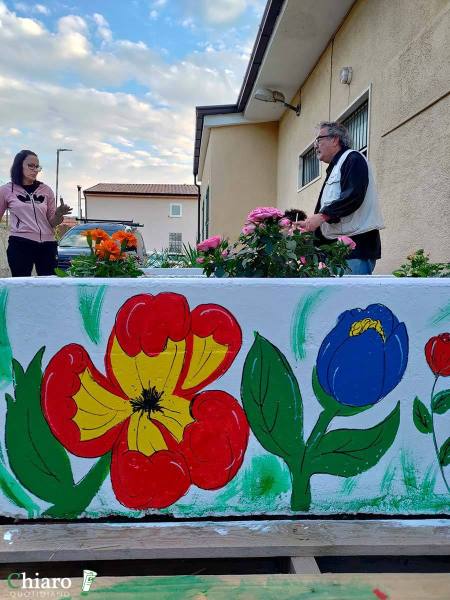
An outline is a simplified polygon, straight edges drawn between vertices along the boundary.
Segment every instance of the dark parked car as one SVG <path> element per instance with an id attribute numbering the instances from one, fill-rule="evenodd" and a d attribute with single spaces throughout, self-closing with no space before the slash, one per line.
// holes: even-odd
<path id="1" fill-rule="evenodd" d="M 86 236 L 82 233 L 89 229 L 93 229 L 100 228 L 110 235 L 119 230 L 132 232 L 136 236 L 137 242 L 137 247 L 128 249 L 127 252 L 136 254 L 140 265 L 144 266 L 146 261 L 146 254 L 145 245 L 141 234 L 137 229 L 137 224 L 132 224 L 124 222 L 111 222 L 91 221 L 81 223 L 73 227 L 65 233 L 58 243 L 58 267 L 65 270 L 69 268 L 74 257 L 85 254 L 89 254 L 90 250 L 87 244 Z"/>

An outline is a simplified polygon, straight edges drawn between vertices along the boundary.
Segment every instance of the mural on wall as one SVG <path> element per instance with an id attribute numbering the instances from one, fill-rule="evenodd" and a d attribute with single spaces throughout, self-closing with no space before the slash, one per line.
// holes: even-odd
<path id="1" fill-rule="evenodd" d="M 398 403 L 389 415 L 377 425 L 368 429 L 328 429 L 335 416 L 350 417 L 371 407 L 391 392 L 401 380 L 408 362 L 408 337 L 405 325 L 384 305 L 374 304 L 363 310 L 358 308 L 344 312 L 339 316 L 337 324 L 322 342 L 312 374 L 313 391 L 323 409 L 308 439 L 304 441 L 303 428 L 303 407 L 299 384 L 285 356 L 267 340 L 258 334 L 245 362 L 242 381 L 242 395 L 243 403 L 252 431 L 265 449 L 283 459 L 289 468 L 292 481 L 291 507 L 293 511 L 308 511 L 311 504 L 310 477 L 316 473 L 350 477 L 372 468 L 391 446 L 396 436 L 400 421 L 400 407 Z"/>
<path id="2" fill-rule="evenodd" d="M 413 414 L 414 424 L 421 433 L 427 434 L 431 434 L 441 475 L 448 492 L 450 493 L 450 486 L 445 474 L 444 468 L 450 464 L 450 437 L 447 438 L 439 448 L 437 439 L 434 420 L 436 415 L 443 415 L 450 410 L 450 389 L 445 389 L 437 392 L 436 390 L 438 383 L 440 377 L 450 377 L 450 333 L 443 333 L 430 339 L 425 346 L 425 354 L 427 362 L 435 377 L 431 392 L 430 411 L 426 406 L 417 396 L 414 400 L 413 409 Z"/>
<path id="3" fill-rule="evenodd" d="M 9 501 L 32 517 L 73 518 L 123 512 L 132 517 L 149 510 L 189 517 L 213 514 L 251 514 L 275 512 L 367 512 L 371 507 L 381 512 L 420 511 L 430 498 L 430 510 L 444 512 L 449 509 L 449 496 L 433 494 L 437 475 L 450 493 L 444 469 L 450 462 L 450 442 L 435 425 L 435 418 L 450 411 L 450 390 L 441 389 L 443 378 L 450 376 L 450 333 L 437 335 L 427 342 L 423 362 L 430 367 L 431 402 L 429 410 L 418 397 L 402 409 L 402 420 L 428 435 L 437 459 L 426 468 L 416 466 L 413 449 L 397 446 L 380 471 L 379 463 L 393 445 L 400 426 L 400 398 L 394 393 L 408 366 L 410 343 L 406 325 L 383 303 L 336 312 L 337 323 L 323 333 L 314 313 L 329 293 L 323 288 L 302 296 L 293 312 L 291 331 L 285 331 L 292 340 L 294 357 L 311 365 L 310 382 L 304 380 L 302 371 L 296 376 L 282 348 L 267 339 L 261 326 L 251 341 L 251 321 L 245 320 L 246 352 L 242 353 L 243 335 L 235 313 L 217 303 L 189 304 L 185 295 L 173 292 L 141 293 L 120 301 L 111 316 L 112 327 L 101 327 L 106 292 L 110 304 L 109 287 L 79 285 L 75 302 L 86 342 L 55 346 L 42 367 L 45 347 L 40 348 L 26 367 L 12 358 L 13 394 L 6 393 L 5 456 L 0 449 L 0 489 Z M 371 498 L 360 482 L 362 476 L 376 466 L 381 475 L 380 496 Z M 3 295 L 0 351 L 12 356 L 5 316 L 8 294 Z M 318 492 L 323 491 L 316 474 L 341 482 L 325 504 Z M 236 389 L 232 395 L 216 382 L 226 374 Z M 312 327 L 320 334 L 313 356 L 308 341 Z M 394 491 L 399 480 L 407 491 L 404 497 Z M 381 417 L 374 407 L 382 403 L 386 408 Z M 104 368 L 97 368 L 103 356 L 102 343 L 105 339 Z M 275 330 L 268 325 L 267 334 Z"/>

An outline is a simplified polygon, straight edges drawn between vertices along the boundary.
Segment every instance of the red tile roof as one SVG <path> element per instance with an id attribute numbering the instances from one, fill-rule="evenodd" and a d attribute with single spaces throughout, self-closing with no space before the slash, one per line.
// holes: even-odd
<path id="1" fill-rule="evenodd" d="M 197 188 L 195 185 L 183 184 L 131 184 L 109 183 L 98 183 L 92 187 L 84 190 L 85 193 L 92 194 L 142 195 L 175 196 L 193 196 L 197 197 Z"/>

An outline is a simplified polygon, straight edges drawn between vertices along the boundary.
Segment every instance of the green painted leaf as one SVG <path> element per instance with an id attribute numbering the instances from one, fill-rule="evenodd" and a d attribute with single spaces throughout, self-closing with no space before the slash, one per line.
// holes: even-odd
<path id="1" fill-rule="evenodd" d="M 315 368 L 314 366 L 312 374 L 312 385 L 315 396 L 327 413 L 332 413 L 337 416 L 352 416 L 365 411 L 373 405 L 369 405 L 360 407 L 355 407 L 344 405 L 338 402 L 324 391 L 318 379 L 316 366 Z"/>
<path id="2" fill-rule="evenodd" d="M 346 477 L 351 477 L 366 471 L 375 465 L 391 446 L 396 436 L 400 421 L 400 404 L 398 403 L 393 411 L 380 423 L 370 429 L 343 429 L 333 430 L 325 434 L 309 454 L 310 462 L 309 470 L 312 474 L 317 473 Z"/>
<path id="3" fill-rule="evenodd" d="M 440 451 L 439 452 L 439 461 L 442 466 L 448 466 L 450 463 L 450 436 L 444 443 L 441 447 Z"/>
<path id="4" fill-rule="evenodd" d="M 284 458 L 300 455 L 304 448 L 303 435 L 303 410 L 301 394 L 298 383 L 286 358 L 278 349 L 263 337 L 255 332 L 255 340 L 245 360 L 241 386 L 241 391 L 243 406 L 253 432 L 263 447 L 270 452 Z"/>
<path id="5" fill-rule="evenodd" d="M 99 490 L 110 471 L 111 453 L 107 453 L 99 459 L 86 475 L 62 497 L 51 507 L 42 514 L 45 516 L 51 516 L 54 518 L 74 518 L 78 516 L 88 507 L 92 500 Z"/>
<path id="6" fill-rule="evenodd" d="M 446 413 L 450 408 L 450 389 L 447 389 L 435 394 L 432 400 L 432 411 L 436 413 L 441 415 Z"/>
<path id="7" fill-rule="evenodd" d="M 432 433 L 433 429 L 432 422 L 432 418 L 430 413 L 428 409 L 420 399 L 416 396 L 414 400 L 413 409 L 413 420 L 416 427 L 420 432 L 428 434 L 428 433 Z"/>
<path id="8" fill-rule="evenodd" d="M 64 448 L 51 432 L 41 410 L 40 393 L 42 374 L 41 366 L 42 356 L 45 348 L 41 348 L 32 360 L 25 373 L 18 361 L 13 361 L 15 388 L 15 399 L 7 395 L 7 411 L 5 429 L 5 439 L 10 467 L 21 484 L 38 497 L 49 502 L 57 502 L 66 491 L 68 487 L 73 486 L 73 479 L 70 461 Z"/>
<path id="9" fill-rule="evenodd" d="M 28 513 L 28 515 L 31 519 L 39 513 L 39 508 L 26 493 L 22 487 L 12 475 L 8 471 L 4 464 L 0 459 L 0 488 L 4 495 L 14 504 L 19 507 L 24 508 Z"/>

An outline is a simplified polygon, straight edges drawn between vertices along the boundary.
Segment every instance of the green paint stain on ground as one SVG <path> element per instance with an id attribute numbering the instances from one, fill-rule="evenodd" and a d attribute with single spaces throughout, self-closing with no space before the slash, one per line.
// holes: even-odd
<path id="1" fill-rule="evenodd" d="M 450 323 L 450 301 L 449 303 L 437 311 L 437 312 L 429 321 L 431 325 L 438 325 L 442 323 Z"/>
<path id="2" fill-rule="evenodd" d="M 373 586 L 367 583 L 355 582 L 323 581 L 315 582 L 302 581 L 292 576 L 243 577 L 234 576 L 232 580 L 216 576 L 192 576 L 146 577 L 136 578 L 126 582 L 122 582 L 100 589 L 95 589 L 95 581 L 88 596 L 101 600 L 116 597 L 122 600 L 145 600 L 149 599 L 162 600 L 198 599 L 231 600 L 280 600 L 309 600 L 313 598 L 317 600 L 374 600 Z"/>
<path id="3" fill-rule="evenodd" d="M 5 287 L 0 290 L 0 389 L 2 389 L 12 382 L 12 368 L 11 364 L 12 358 L 12 353 L 7 328 L 7 320 L 6 313 L 8 297 L 8 291 Z"/>
<path id="4" fill-rule="evenodd" d="M 322 289 L 303 297 L 298 304 L 294 312 L 291 325 L 291 343 L 294 354 L 297 360 L 302 360 L 306 357 L 305 346 L 307 331 L 307 327 L 310 316 L 320 300 L 322 300 L 330 290 Z"/>
<path id="5" fill-rule="evenodd" d="M 79 310 L 82 317 L 83 325 L 87 334 L 92 342 L 98 345 L 101 340 L 100 323 L 102 309 L 106 290 L 106 286 L 94 286 L 80 285 L 78 288 L 78 292 Z"/>

